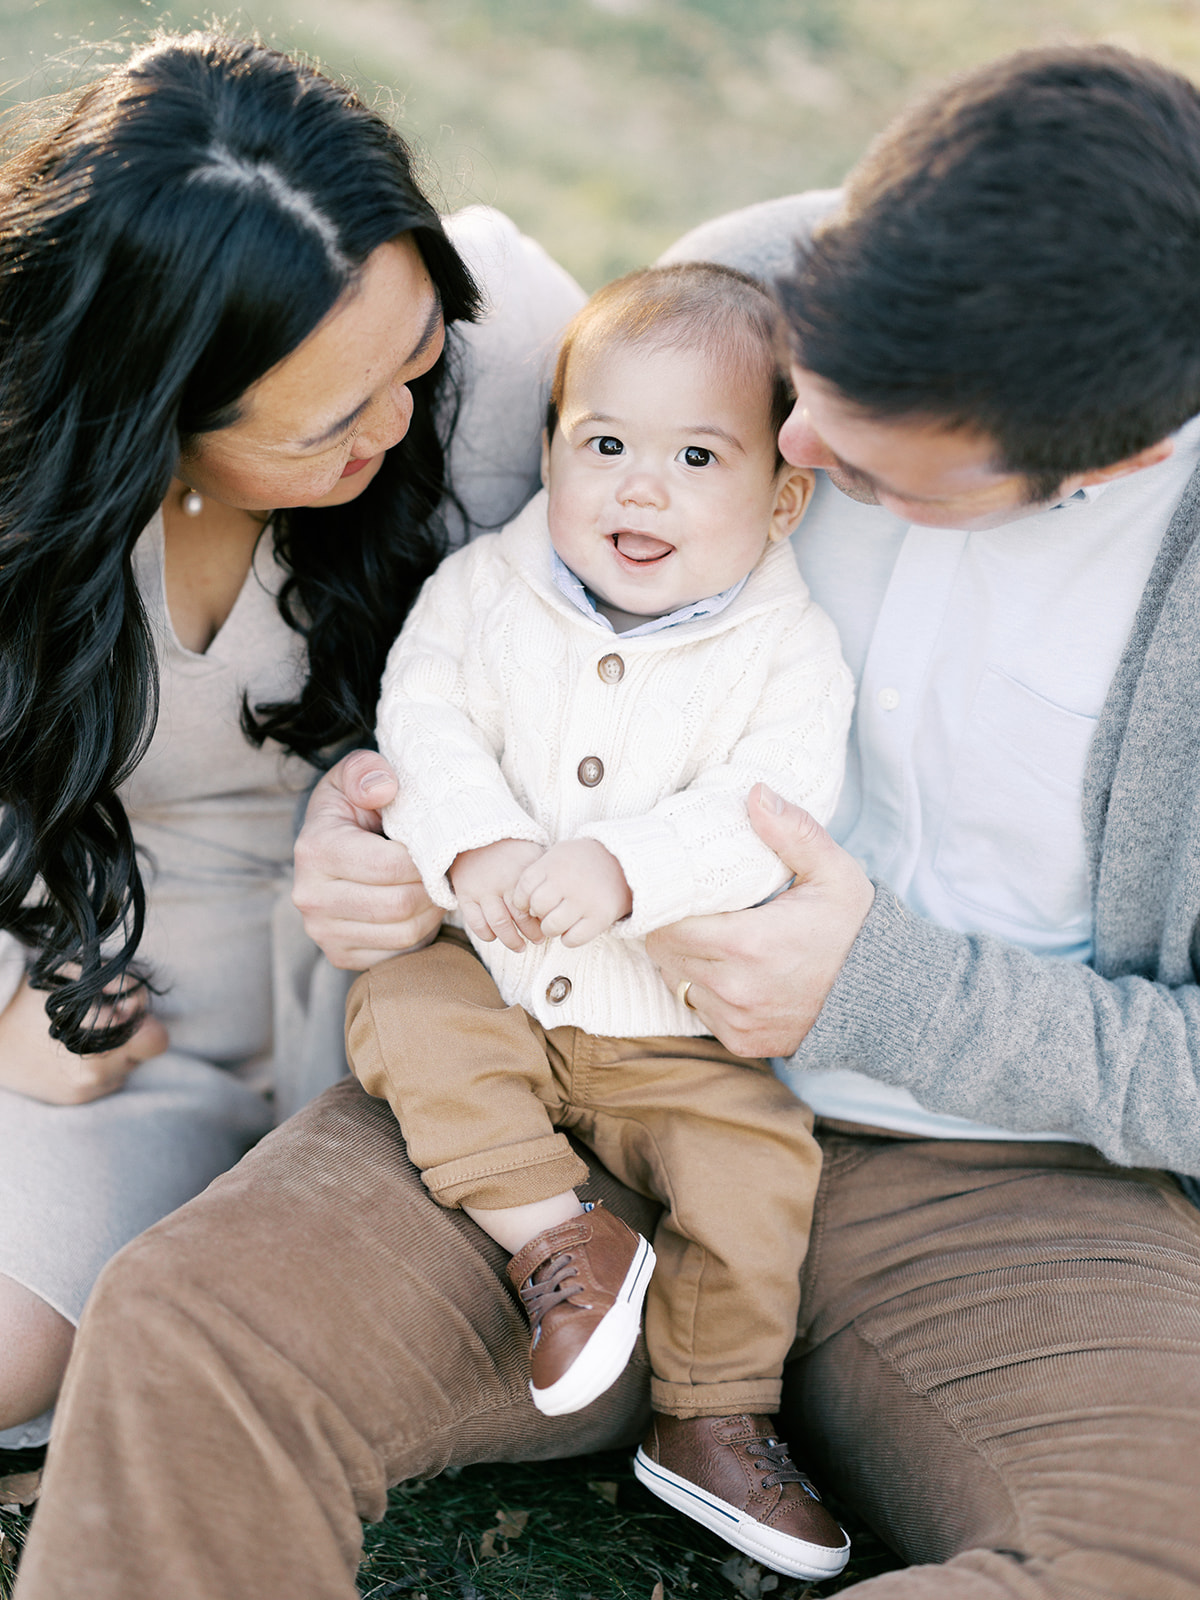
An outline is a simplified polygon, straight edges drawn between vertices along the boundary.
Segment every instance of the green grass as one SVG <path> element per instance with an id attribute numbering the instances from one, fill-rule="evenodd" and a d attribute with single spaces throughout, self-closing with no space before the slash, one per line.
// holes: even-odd
<path id="1" fill-rule="evenodd" d="M 868 1531 L 843 1514 L 854 1543 L 850 1565 L 837 1581 L 817 1586 L 776 1576 L 739 1557 L 718 1539 L 663 1506 L 635 1481 L 626 1451 L 550 1463 L 477 1466 L 393 1489 L 386 1519 L 366 1528 L 358 1588 L 367 1600 L 550 1600 L 758 1600 L 816 1600 L 897 1565 L 895 1559 Z M 10 1600 L 13 1558 L 19 1553 L 27 1521 L 24 1515 L 0 1511 L 4 1556 L 0 1561 L 0 1600 Z"/>
<path id="2" fill-rule="evenodd" d="M 1192 0 L 336 0 L 231 0 L 221 8 L 234 32 L 259 30 L 272 43 L 309 53 L 360 87 L 413 141 L 430 188 L 450 210 L 475 200 L 500 205 L 591 289 L 623 270 L 651 259 L 689 226 L 731 208 L 801 188 L 837 184 L 872 136 L 905 101 L 948 75 L 1016 47 L 1068 37 L 1127 42 L 1200 77 L 1200 37 Z M 213 14 L 192 0 L 0 0 L 0 105 L 78 84 L 121 57 L 160 22 L 181 30 Z"/>
<path id="3" fill-rule="evenodd" d="M 23 1544 L 27 1518 L 22 1514 L 0 1509 L 0 1600 L 10 1600 L 15 1561 Z"/>
<path id="4" fill-rule="evenodd" d="M 634 1480 L 627 1452 L 615 1452 L 554 1463 L 478 1466 L 393 1490 L 386 1520 L 365 1529 L 365 1557 L 359 1575 L 359 1591 L 371 1600 L 574 1600 L 759 1600 L 815 1600 L 896 1565 L 895 1558 L 859 1525 L 851 1528 L 855 1548 L 849 1568 L 837 1581 L 819 1586 L 777 1577 L 735 1555 L 721 1540 L 663 1506 Z"/>

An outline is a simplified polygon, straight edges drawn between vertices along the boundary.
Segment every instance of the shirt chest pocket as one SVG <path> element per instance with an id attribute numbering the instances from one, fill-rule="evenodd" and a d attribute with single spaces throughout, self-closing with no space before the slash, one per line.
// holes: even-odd
<path id="1" fill-rule="evenodd" d="M 966 907 L 985 914 L 984 928 L 1003 922 L 1006 932 L 1054 934 L 1053 945 L 1062 948 L 1090 937 L 1090 896 L 1081 811 L 1082 779 L 1097 719 L 1058 706 L 995 669 L 989 669 L 982 679 L 955 765 L 932 867 L 944 890 Z"/>

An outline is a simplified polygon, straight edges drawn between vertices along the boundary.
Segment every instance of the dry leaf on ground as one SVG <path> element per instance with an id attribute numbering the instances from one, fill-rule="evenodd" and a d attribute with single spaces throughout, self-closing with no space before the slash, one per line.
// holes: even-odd
<path id="1" fill-rule="evenodd" d="M 660 1578 L 655 1584 L 650 1596 L 650 1600 L 665 1600 L 664 1584 Z"/>
<path id="2" fill-rule="evenodd" d="M 501 1509 L 495 1512 L 497 1527 L 486 1530 L 480 1541 L 480 1560 L 488 1559 L 507 1552 L 509 1542 L 518 1539 L 524 1531 L 529 1519 L 529 1510 L 506 1511 Z"/>
<path id="3" fill-rule="evenodd" d="M 0 1477 L 0 1504 L 23 1506 L 31 1505 L 37 1500 L 40 1487 L 41 1470 L 11 1475 Z"/>
<path id="4" fill-rule="evenodd" d="M 767 1571 L 743 1555 L 734 1555 L 724 1562 L 720 1569 L 721 1573 L 733 1586 L 743 1600 L 757 1600 L 778 1587 L 780 1580 L 776 1573 Z"/>
<path id="5" fill-rule="evenodd" d="M 528 1510 L 509 1511 L 497 1510 L 496 1515 L 498 1526 L 497 1531 L 500 1536 L 509 1540 L 519 1538 L 524 1531 L 530 1515 Z"/>
<path id="6" fill-rule="evenodd" d="M 587 1483 L 588 1490 L 611 1505 L 616 1506 L 618 1499 L 619 1485 L 616 1481 L 598 1480 L 592 1480 Z"/>

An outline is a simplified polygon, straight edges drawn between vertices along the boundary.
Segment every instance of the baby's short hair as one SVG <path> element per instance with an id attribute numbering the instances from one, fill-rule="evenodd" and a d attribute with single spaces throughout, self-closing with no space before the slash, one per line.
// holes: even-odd
<path id="1" fill-rule="evenodd" d="M 699 261 L 635 270 L 599 289 L 566 327 L 560 345 L 548 409 L 547 432 L 553 436 L 565 394 L 568 369 L 572 358 L 602 344 L 625 343 L 661 348 L 692 348 L 752 375 L 761 372 L 769 391 L 770 423 L 776 434 L 791 410 L 793 397 L 778 356 L 782 345 L 778 308 L 770 293 L 754 278 L 728 266 Z"/>

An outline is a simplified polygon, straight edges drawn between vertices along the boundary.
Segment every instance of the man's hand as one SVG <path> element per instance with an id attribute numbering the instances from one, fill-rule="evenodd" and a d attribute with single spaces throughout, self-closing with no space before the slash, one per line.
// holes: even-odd
<path id="1" fill-rule="evenodd" d="M 519 910 L 513 900 L 513 890 L 522 873 L 544 853 L 542 846 L 528 841 L 505 839 L 458 854 L 448 873 L 467 929 L 483 942 L 490 943 L 497 939 L 513 952 L 521 952 L 527 939 L 536 944 L 543 935 L 536 918 L 529 915 L 527 909 Z"/>
<path id="2" fill-rule="evenodd" d="M 688 919 L 651 934 L 646 945 L 668 986 L 674 990 L 686 979 L 692 984 L 686 998 L 712 1033 L 732 1052 L 749 1057 L 791 1055 L 812 1027 L 872 906 L 875 891 L 862 869 L 805 811 L 783 801 L 762 784 L 752 790 L 747 808 L 753 829 L 795 875 L 795 885 L 765 905 L 742 911 Z"/>
<path id="3" fill-rule="evenodd" d="M 306 931 L 335 967 L 362 971 L 385 958 L 428 942 L 439 928 L 443 912 L 430 901 L 406 847 L 382 836 L 380 812 L 396 795 L 398 783 L 387 762 L 375 752 L 357 751 L 343 758 L 317 784 L 308 803 L 306 818 L 296 842 L 293 901 L 302 914 Z"/>
<path id="4" fill-rule="evenodd" d="M 50 1036 L 45 993 L 33 989 L 24 981 L 0 1016 L 0 1087 L 52 1104 L 67 1106 L 87 1103 L 122 1089 L 130 1073 L 143 1061 L 161 1053 L 168 1045 L 167 1030 L 159 1019 L 146 1015 L 128 1043 L 105 1052 L 78 1056 Z M 102 1025 L 126 1021 L 144 1009 L 145 994 L 135 987 L 101 1008 L 99 1020 Z"/>
<path id="5" fill-rule="evenodd" d="M 543 936 L 558 936 L 566 947 L 577 947 L 596 937 L 632 911 L 632 894 L 618 860 L 598 841 L 586 838 L 555 844 L 522 873 L 511 898 L 516 909 L 538 919 Z"/>

